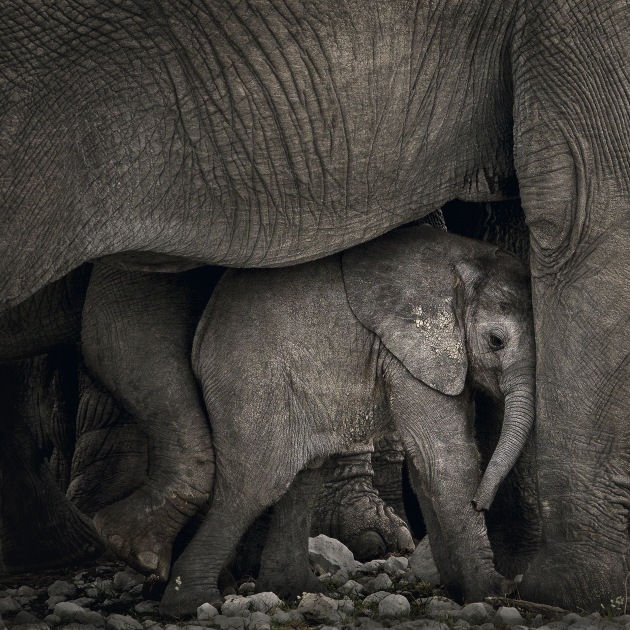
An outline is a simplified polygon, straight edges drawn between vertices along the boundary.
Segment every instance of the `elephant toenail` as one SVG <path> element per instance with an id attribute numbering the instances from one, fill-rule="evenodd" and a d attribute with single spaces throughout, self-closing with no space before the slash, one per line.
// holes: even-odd
<path id="1" fill-rule="evenodd" d="M 157 554 L 151 551 L 145 551 L 138 554 L 138 560 L 145 569 L 153 571 L 157 569 L 159 562 L 159 558 Z"/>

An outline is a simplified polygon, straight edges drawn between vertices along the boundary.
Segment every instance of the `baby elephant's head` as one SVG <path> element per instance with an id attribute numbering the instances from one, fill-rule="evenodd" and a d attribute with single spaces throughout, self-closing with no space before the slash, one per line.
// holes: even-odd
<path id="1" fill-rule="evenodd" d="M 344 280 L 350 306 L 359 320 L 378 335 L 388 349 L 414 377 L 444 395 L 461 396 L 467 382 L 505 400 L 505 413 L 501 436 L 473 501 L 478 509 L 488 509 L 500 484 L 516 461 L 526 441 L 534 421 L 535 353 L 529 275 L 524 265 L 515 257 L 485 243 L 460 237 L 424 226 L 391 232 L 382 238 L 347 252 L 343 259 Z"/>

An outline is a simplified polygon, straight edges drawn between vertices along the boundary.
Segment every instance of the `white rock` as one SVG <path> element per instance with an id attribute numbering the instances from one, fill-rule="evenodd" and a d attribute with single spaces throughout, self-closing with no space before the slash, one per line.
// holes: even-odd
<path id="1" fill-rule="evenodd" d="M 501 625 L 512 626 L 524 624 L 524 620 L 517 608 L 501 606 L 497 611 L 493 621 L 494 625 Z"/>
<path id="2" fill-rule="evenodd" d="M 297 612 L 303 615 L 305 619 L 319 623 L 329 623 L 334 624 L 343 621 L 343 616 L 338 609 L 338 602 L 324 595 L 320 594 L 307 593 L 302 598 L 297 608 Z"/>
<path id="3" fill-rule="evenodd" d="M 111 614 L 106 622 L 106 630 L 143 630 L 143 626 L 136 620 L 129 616 L 117 614 Z"/>
<path id="4" fill-rule="evenodd" d="M 330 583 L 335 587 L 339 587 L 348 582 L 349 578 L 349 573 L 346 569 L 341 569 L 334 573 L 330 578 Z"/>
<path id="5" fill-rule="evenodd" d="M 250 581 L 251 582 L 246 582 L 242 584 L 238 587 L 238 594 L 245 596 L 253 594 L 255 591 L 256 586 L 255 583 Z"/>
<path id="6" fill-rule="evenodd" d="M 341 585 L 338 589 L 340 593 L 347 595 L 352 595 L 356 596 L 365 592 L 365 587 L 359 583 L 353 580 L 348 580 L 345 584 Z"/>
<path id="7" fill-rule="evenodd" d="M 274 592 L 262 592 L 260 593 L 254 594 L 248 597 L 250 604 L 250 611 L 257 612 L 267 613 L 271 610 L 283 604 L 282 601 Z"/>
<path id="8" fill-rule="evenodd" d="M 382 559 L 376 559 L 367 562 L 361 565 L 357 566 L 355 570 L 358 572 L 368 574 L 381 572 L 386 561 Z"/>
<path id="9" fill-rule="evenodd" d="M 47 592 L 50 597 L 58 596 L 62 596 L 67 599 L 75 597 L 77 593 L 77 589 L 75 585 L 69 582 L 61 580 L 57 580 L 52 584 L 48 587 Z"/>
<path id="10" fill-rule="evenodd" d="M 439 619 L 442 617 L 449 615 L 454 611 L 458 611 L 462 609 L 462 606 L 447 598 L 437 597 L 432 597 L 425 600 L 428 602 L 426 608 L 426 616 L 433 619 Z"/>
<path id="11" fill-rule="evenodd" d="M 353 616 L 355 608 L 353 601 L 349 599 L 345 599 L 341 600 L 336 600 L 338 604 L 338 610 L 342 615 Z"/>
<path id="12" fill-rule="evenodd" d="M 269 630 L 271 626 L 271 622 L 272 620 L 270 616 L 262 612 L 253 612 L 250 618 L 248 625 L 248 630 Z"/>
<path id="13" fill-rule="evenodd" d="M 354 556 L 350 550 L 338 540 L 320 534 L 319 536 L 309 539 L 309 556 L 310 560 L 332 574 L 343 568 L 349 572 L 353 572 L 355 568 Z"/>
<path id="14" fill-rule="evenodd" d="M 382 567 L 385 572 L 389 574 L 394 574 L 398 571 L 406 571 L 408 568 L 409 562 L 407 558 L 403 556 L 399 557 L 395 556 L 390 556 L 385 562 Z"/>
<path id="15" fill-rule="evenodd" d="M 441 584 L 441 579 L 433 558 L 428 538 L 426 535 L 418 544 L 414 552 L 409 558 L 409 566 L 416 576 L 418 578 L 432 585 L 437 585 Z"/>
<path id="16" fill-rule="evenodd" d="M 290 615 L 285 611 L 276 608 L 269 612 L 272 619 L 276 624 L 280 625 L 284 625 L 288 623 L 290 619 Z"/>
<path id="17" fill-rule="evenodd" d="M 460 610 L 455 610 L 450 613 L 452 617 L 464 620 L 470 624 L 477 625 L 484 623 L 489 619 L 491 615 L 494 616 L 494 609 L 488 604 L 480 602 L 477 602 L 466 605 Z"/>
<path id="18" fill-rule="evenodd" d="M 392 618 L 399 618 L 410 613 L 410 605 L 408 601 L 404 596 L 397 594 L 390 594 L 381 600 L 378 606 L 378 612 L 381 617 Z"/>
<path id="19" fill-rule="evenodd" d="M 197 608 L 197 619 L 200 621 L 206 621 L 211 620 L 219 614 L 219 610 L 209 603 L 205 603 Z"/>
<path id="20" fill-rule="evenodd" d="M 250 612 L 250 600 L 248 597 L 244 597 L 240 595 L 228 595 L 221 607 L 221 615 L 228 617 L 249 617 Z"/>
<path id="21" fill-rule="evenodd" d="M 362 602 L 366 605 L 379 604 L 382 599 L 392 594 L 386 591 L 378 591 L 367 596 Z"/>
<path id="22" fill-rule="evenodd" d="M 393 585 L 392 581 L 389 576 L 385 573 L 380 573 L 370 582 L 366 586 L 367 590 L 371 592 L 376 592 L 388 589 L 392 587 Z"/>
<path id="23" fill-rule="evenodd" d="M 66 621 L 71 622 L 75 622 L 81 624 L 90 624 L 99 627 L 105 627 L 105 620 L 99 613 L 86 610 L 75 604 L 70 602 L 58 602 L 54 609 L 54 614 L 60 618 L 62 623 Z"/>
<path id="24" fill-rule="evenodd" d="M 213 620 L 213 625 L 217 625 L 223 630 L 231 629 L 232 628 L 236 630 L 245 630 L 246 626 L 246 620 L 243 616 L 228 617 L 221 614 L 216 616 Z"/>

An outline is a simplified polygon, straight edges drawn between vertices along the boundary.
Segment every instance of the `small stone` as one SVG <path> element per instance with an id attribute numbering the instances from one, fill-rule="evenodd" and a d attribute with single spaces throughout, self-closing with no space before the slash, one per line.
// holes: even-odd
<path id="1" fill-rule="evenodd" d="M 197 608 L 197 619 L 200 621 L 207 621 L 211 620 L 219 614 L 219 610 L 209 603 L 205 603 Z"/>
<path id="2" fill-rule="evenodd" d="M 18 625 L 39 623 L 39 619 L 30 613 L 26 611 L 22 610 L 14 617 L 13 622 L 14 625 Z"/>
<path id="3" fill-rule="evenodd" d="M 26 597 L 32 597 L 37 596 L 37 591 L 33 588 L 26 585 L 23 585 L 17 589 L 17 593 L 15 593 L 19 596 Z"/>
<path id="4" fill-rule="evenodd" d="M 493 625 L 504 625 L 509 626 L 522 625 L 525 621 L 518 610 L 513 607 L 508 607 L 503 606 L 499 607 L 493 620 Z"/>
<path id="5" fill-rule="evenodd" d="M 349 579 L 349 575 L 348 571 L 344 569 L 340 569 L 340 570 L 336 572 L 330 577 L 330 581 L 331 585 L 335 587 L 339 587 L 346 583 Z"/>
<path id="6" fill-rule="evenodd" d="M 83 608 L 88 608 L 92 606 L 92 603 L 93 605 L 95 601 L 93 598 L 85 597 L 75 599 L 71 600 L 70 599 L 71 603 L 74 603 Z"/>
<path id="7" fill-rule="evenodd" d="M 337 623 L 342 621 L 342 616 L 338 610 L 338 602 L 324 595 L 320 594 L 307 593 L 302 598 L 298 606 L 297 611 L 304 616 L 305 619 L 318 623 Z"/>
<path id="8" fill-rule="evenodd" d="M 387 573 L 379 573 L 367 587 L 370 592 L 375 592 L 388 589 L 392 587 L 393 583 L 391 579 Z"/>
<path id="9" fill-rule="evenodd" d="M 462 606 L 447 598 L 439 597 L 427 598 L 426 616 L 433 619 L 439 619 L 450 614 L 454 611 L 458 611 L 462 609 Z"/>
<path id="10" fill-rule="evenodd" d="M 409 566 L 416 576 L 418 578 L 434 586 L 441 584 L 441 579 L 433 558 L 428 538 L 425 536 L 418 544 L 414 552 L 409 558 Z"/>
<path id="11" fill-rule="evenodd" d="M 251 616 L 248 625 L 248 630 L 270 630 L 272 620 L 270 616 L 262 612 L 254 612 Z"/>
<path id="12" fill-rule="evenodd" d="M 285 611 L 278 608 L 275 608 L 269 613 L 274 623 L 280 625 L 284 625 L 288 623 L 290 619 L 290 615 Z"/>
<path id="13" fill-rule="evenodd" d="M 88 611 L 73 603 L 69 602 L 59 602 L 54 609 L 54 614 L 58 616 L 62 622 L 68 621 L 83 624 L 90 624 L 99 627 L 105 626 L 105 621 L 99 613 L 91 611 Z"/>
<path id="14" fill-rule="evenodd" d="M 362 594 L 366 591 L 365 587 L 357 582 L 353 580 L 348 580 L 347 582 L 338 588 L 339 592 L 346 595 L 355 596 Z"/>
<path id="15" fill-rule="evenodd" d="M 392 593 L 385 591 L 378 591 L 369 595 L 363 600 L 363 604 L 368 606 L 371 605 L 378 605 L 383 599 Z"/>
<path id="16" fill-rule="evenodd" d="M 24 624 L 18 624 L 14 621 L 10 627 L 14 630 L 50 630 L 50 626 L 46 623 L 42 621 L 33 622 L 29 622 Z M 87 630 L 84 627 L 83 630 Z"/>
<path id="17" fill-rule="evenodd" d="M 147 600 L 143 600 L 134 606 L 134 611 L 139 614 L 152 614 L 156 612 L 159 605 L 159 603 L 155 601 Z"/>
<path id="18" fill-rule="evenodd" d="M 349 599 L 345 599 L 341 600 L 336 600 L 338 604 L 338 610 L 342 615 L 353 616 L 355 608 L 353 601 Z"/>
<path id="19" fill-rule="evenodd" d="M 246 624 L 245 618 L 241 616 L 230 617 L 220 614 L 213 619 L 213 625 L 218 625 L 221 630 L 227 630 L 232 628 L 236 630 L 245 630 Z"/>
<path id="20" fill-rule="evenodd" d="M 408 601 L 404 596 L 397 594 L 390 594 L 381 600 L 378 606 L 379 616 L 387 618 L 399 618 L 409 614 L 410 610 L 410 605 Z"/>
<path id="21" fill-rule="evenodd" d="M 0 599 L 0 614 L 12 612 L 20 611 L 20 607 L 13 597 L 9 596 Z"/>
<path id="22" fill-rule="evenodd" d="M 239 586 L 238 591 L 239 594 L 245 596 L 253 594 L 255 591 L 256 587 L 255 583 L 250 581 L 251 582 L 245 582 Z"/>
<path id="23" fill-rule="evenodd" d="M 119 590 L 128 591 L 140 584 L 140 580 L 139 576 L 134 575 L 127 571 L 120 571 L 115 573 L 113 579 L 113 584 L 115 588 Z"/>
<path id="24" fill-rule="evenodd" d="M 99 589 L 95 587 L 89 587 L 85 589 L 85 592 L 86 596 L 95 599 L 99 597 L 100 593 Z"/>
<path id="25" fill-rule="evenodd" d="M 338 540 L 322 535 L 309 539 L 309 558 L 311 562 L 318 565 L 328 572 L 332 574 L 341 569 L 346 569 L 349 573 L 354 571 L 355 565 L 354 556 L 350 550 Z"/>
<path id="26" fill-rule="evenodd" d="M 575 613 L 569 613 L 563 617 L 561 621 L 567 624 L 568 625 L 570 625 L 577 622 L 581 620 L 582 618 L 579 614 Z"/>
<path id="27" fill-rule="evenodd" d="M 491 615 L 494 615 L 494 609 L 488 604 L 480 602 L 472 603 L 465 606 L 460 610 L 453 611 L 449 614 L 455 618 L 464 620 L 470 624 L 476 625 L 484 623 L 489 619 Z"/>
<path id="28" fill-rule="evenodd" d="M 238 616 L 243 617 L 249 617 L 250 611 L 250 599 L 239 595 L 228 595 L 221 607 L 221 615 L 228 617 L 234 617 Z"/>
<path id="29" fill-rule="evenodd" d="M 57 615 L 53 614 L 48 614 L 50 615 L 45 616 L 43 620 L 43 621 L 49 625 L 49 626 L 54 627 L 60 624 L 61 620 Z"/>
<path id="30" fill-rule="evenodd" d="M 190 624 L 183 626 L 182 630 L 205 630 L 206 626 L 199 625 L 195 624 Z"/>
<path id="31" fill-rule="evenodd" d="M 403 556 L 390 556 L 383 565 L 383 571 L 389 574 L 394 574 L 398 571 L 406 571 L 408 568 L 409 562 L 407 558 Z"/>
<path id="32" fill-rule="evenodd" d="M 470 628 L 470 624 L 466 621 L 463 619 L 458 619 L 452 626 L 453 629 L 462 630 L 467 630 Z"/>
<path id="33" fill-rule="evenodd" d="M 355 569 L 357 572 L 369 574 L 373 574 L 381 572 L 385 563 L 385 560 L 380 559 L 377 559 L 366 562 Z"/>
<path id="34" fill-rule="evenodd" d="M 259 593 L 249 596 L 250 608 L 251 612 L 258 612 L 267 613 L 278 606 L 282 605 L 282 601 L 275 593 L 267 591 Z"/>
<path id="35" fill-rule="evenodd" d="M 65 600 L 67 599 L 63 596 L 54 596 L 47 599 L 46 602 L 47 607 L 51 610 L 53 610 L 58 603 L 67 601 Z"/>
<path id="36" fill-rule="evenodd" d="M 72 598 L 76 597 L 77 589 L 75 585 L 69 582 L 61 580 L 57 580 L 52 584 L 48 587 L 47 592 L 49 597 L 62 596 L 66 599 Z"/>
<path id="37" fill-rule="evenodd" d="M 125 615 L 115 614 L 111 614 L 106 623 L 106 630 L 143 630 L 143 626 L 137 621 L 131 617 Z"/>

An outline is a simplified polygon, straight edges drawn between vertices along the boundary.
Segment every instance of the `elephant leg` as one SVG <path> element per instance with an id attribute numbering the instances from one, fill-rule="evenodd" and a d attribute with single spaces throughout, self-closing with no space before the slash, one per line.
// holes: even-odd
<path id="1" fill-rule="evenodd" d="M 311 515 L 321 490 L 321 469 L 305 469 L 298 474 L 287 492 L 274 507 L 272 518 L 261 560 L 261 567 L 256 587 L 259 592 L 272 591 L 282 599 L 292 598 L 305 592 L 322 592 L 323 586 L 310 569 L 308 542 L 311 523 Z"/>
<path id="2" fill-rule="evenodd" d="M 285 493 L 291 482 L 291 473 L 276 467 L 274 476 L 264 460 L 248 449 L 245 454 L 241 450 L 240 457 L 229 457 L 221 461 L 221 467 L 217 468 L 217 478 L 210 510 L 191 541 L 172 567 L 170 579 L 160 605 L 160 614 L 178 617 L 194 614 L 198 606 L 205 602 L 219 604 L 222 600 L 218 587 L 219 574 L 228 563 L 240 540 L 256 517 L 279 500 Z M 218 448 L 219 457 L 223 452 Z M 263 476 L 260 471 L 267 471 Z"/>
<path id="3" fill-rule="evenodd" d="M 2 419 L 0 423 L 0 569 L 9 572 L 35 571 L 84 561 L 99 555 L 104 549 L 92 524 L 67 498 L 53 476 L 44 452 L 36 437 L 40 430 L 40 410 L 34 400 L 42 401 L 42 360 L 38 359 L 0 365 Z M 45 400 L 44 409 L 49 407 Z"/>
<path id="4" fill-rule="evenodd" d="M 133 493 L 143 484 L 148 467 L 148 441 L 146 435 L 140 431 L 133 417 L 120 406 L 107 389 L 97 382 L 84 366 L 80 366 L 79 402 L 77 415 L 76 442 L 72 458 L 71 479 L 66 495 L 85 514 L 92 516 L 105 507 Z"/>
<path id="5" fill-rule="evenodd" d="M 373 485 L 374 472 L 371 461 L 373 448 L 371 444 L 362 444 L 352 453 L 336 457 L 332 460 L 334 469 L 328 481 L 325 482 L 319 505 L 314 514 L 311 531 L 313 535 L 324 534 L 338 539 L 350 548 L 357 559 L 363 561 L 380 556 L 389 551 L 398 551 L 405 552 L 413 550 L 413 540 L 405 523 L 385 504 Z"/>
<path id="6" fill-rule="evenodd" d="M 192 338 L 201 312 L 213 285 L 214 278 L 208 270 L 197 270 L 180 274 L 159 274 L 123 271 L 102 264 L 95 265 L 85 301 L 82 336 L 86 365 L 133 417 L 148 439 L 149 465 L 144 483 L 129 496 L 99 511 L 94 520 L 97 529 L 110 549 L 136 569 L 164 580 L 168 577 L 173 541 L 183 526 L 209 498 L 214 474 L 214 456 L 209 428 L 201 397 L 190 364 Z"/>
<path id="7" fill-rule="evenodd" d="M 372 457 L 372 464 L 374 471 L 374 487 L 387 506 L 391 507 L 395 513 L 408 523 L 404 504 L 402 487 L 403 469 L 405 457 L 404 447 L 396 434 L 392 434 L 382 437 L 375 441 L 375 448 Z"/>

